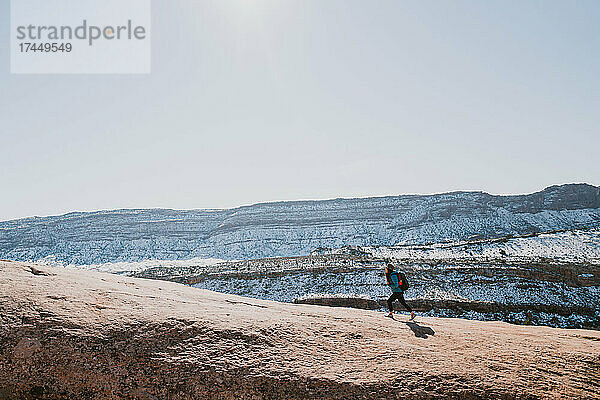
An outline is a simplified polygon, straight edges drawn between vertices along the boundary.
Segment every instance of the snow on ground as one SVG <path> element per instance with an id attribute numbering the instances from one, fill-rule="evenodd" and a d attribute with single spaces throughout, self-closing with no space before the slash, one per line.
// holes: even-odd
<path id="1" fill-rule="evenodd" d="M 194 258 L 186 260 L 146 260 L 138 262 L 120 262 L 85 265 L 75 265 L 71 264 L 67 265 L 56 261 L 53 257 L 47 257 L 36 262 L 40 264 L 67 267 L 65 268 L 92 270 L 102 272 L 121 274 L 132 274 L 156 267 L 173 268 L 193 265 L 195 266 L 206 267 L 222 263 L 224 260 L 213 258 Z"/>
<path id="2" fill-rule="evenodd" d="M 600 309 L 600 286 L 571 287 L 559 282 L 540 281 L 524 278 L 506 273 L 507 268 L 498 267 L 493 270 L 494 275 L 489 277 L 478 275 L 465 268 L 456 269 L 450 265 L 441 264 L 436 266 L 424 265 L 420 268 L 414 268 L 407 274 L 411 286 L 405 296 L 407 300 L 449 300 L 469 302 L 485 302 L 503 305 L 541 305 L 571 307 L 583 307 Z M 335 272 L 326 270 L 312 273 L 299 271 L 283 275 L 267 276 L 260 276 L 248 279 L 225 276 L 209 277 L 192 286 L 199 288 L 268 300 L 291 302 L 295 299 L 307 299 L 318 297 L 360 298 L 378 300 L 386 299 L 391 293 L 385 282 L 384 270 L 380 269 L 360 269 L 344 272 Z M 501 312 L 493 313 L 465 312 L 440 308 L 425 314 L 430 316 L 493 320 L 524 323 L 529 319 L 531 323 L 562 327 L 598 326 L 600 319 L 600 312 L 590 315 L 574 314 L 566 317 L 556 314 L 546 314 L 535 311 L 529 313 Z"/>
<path id="3" fill-rule="evenodd" d="M 346 293 L 309 293 L 296 298 L 299 300 L 319 299 L 322 298 L 333 298 L 350 299 L 354 299 L 356 298 L 368 300 L 373 300 L 370 295 L 366 294 Z"/>
<path id="4" fill-rule="evenodd" d="M 493 277 L 486 277 L 470 273 L 466 270 L 457 270 L 444 265 L 426 268 L 407 273 L 411 286 L 406 295 L 406 299 L 423 299 L 494 302 L 502 304 L 555 304 L 573 306 L 600 306 L 600 287 L 570 287 L 562 283 L 530 280 L 516 276 L 505 275 L 498 270 Z M 299 272 L 278 276 L 262 276 L 249 279 L 226 277 L 211 277 L 193 285 L 199 288 L 275 301 L 290 302 L 297 298 L 313 297 L 317 294 L 331 296 L 380 299 L 387 298 L 391 292 L 386 284 L 383 270 L 358 270 L 341 273 L 326 271 L 316 273 L 305 273 Z"/>
<path id="5" fill-rule="evenodd" d="M 425 246 L 403 245 L 388 247 L 362 247 L 361 250 L 369 253 L 376 257 L 389 258 L 441 259 L 447 260 L 469 258 L 498 258 L 502 257 L 513 258 L 548 258 L 566 260 L 600 261 L 600 230 L 585 231 L 581 230 L 553 233 L 542 233 L 535 236 L 528 236 L 487 240 L 481 240 L 440 243 Z"/>

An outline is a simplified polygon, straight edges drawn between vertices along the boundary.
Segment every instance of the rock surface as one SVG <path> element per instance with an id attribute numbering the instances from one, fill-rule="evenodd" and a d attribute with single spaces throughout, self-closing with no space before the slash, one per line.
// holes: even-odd
<path id="1" fill-rule="evenodd" d="M 412 324 L 402 315 L 393 321 L 371 311 L 272 302 L 210 292 L 173 283 L 1 261 L 0 269 L 0 399 L 394 399 L 535 399 L 539 398 L 600 399 L 600 332 L 519 326 L 498 322 L 483 322 L 454 319 L 419 318 Z"/>

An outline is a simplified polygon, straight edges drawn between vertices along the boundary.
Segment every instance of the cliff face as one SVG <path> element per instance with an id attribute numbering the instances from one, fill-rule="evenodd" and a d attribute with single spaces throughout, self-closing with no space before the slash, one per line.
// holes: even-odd
<path id="1" fill-rule="evenodd" d="M 210 292 L 172 283 L 0 261 L 0 399 L 96 399 L 119 398 L 148 399 L 432 399 L 527 399 L 542 398 L 587 399 L 600 398 L 600 332 L 519 326 L 496 322 L 482 322 L 453 319 L 418 318 L 413 324 L 401 316 L 393 321 L 376 312 L 264 301 Z"/>
<path id="2" fill-rule="evenodd" d="M 318 248 L 337 248 L 348 245 L 373 246 L 391 246 L 400 242 L 423 243 L 466 239 L 473 236 L 486 238 L 554 230 L 600 226 L 600 188 L 584 184 L 555 186 L 534 194 L 514 196 L 494 196 L 480 192 L 459 192 L 425 196 L 404 196 L 358 199 L 269 203 L 218 211 L 194 210 L 122 210 L 69 214 L 58 216 L 0 222 L 0 258 L 28 261 L 54 255 L 58 261 L 76 264 L 89 264 L 120 261 L 138 261 L 146 259 L 189 259 L 195 257 L 212 257 L 228 259 L 242 259 L 305 255 Z"/>

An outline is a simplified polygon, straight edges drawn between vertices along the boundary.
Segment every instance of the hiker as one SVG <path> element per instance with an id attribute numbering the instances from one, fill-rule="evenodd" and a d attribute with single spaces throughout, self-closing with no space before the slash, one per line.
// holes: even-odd
<path id="1" fill-rule="evenodd" d="M 389 312 L 387 316 L 393 318 L 393 309 L 392 305 L 393 301 L 397 299 L 406 309 L 410 312 L 411 316 L 410 320 L 414 320 L 415 314 L 405 301 L 403 293 L 404 290 L 408 289 L 408 282 L 405 275 L 401 272 L 394 271 L 394 267 L 392 263 L 388 262 L 385 272 L 386 280 L 388 285 L 393 292 L 387 301 Z"/>

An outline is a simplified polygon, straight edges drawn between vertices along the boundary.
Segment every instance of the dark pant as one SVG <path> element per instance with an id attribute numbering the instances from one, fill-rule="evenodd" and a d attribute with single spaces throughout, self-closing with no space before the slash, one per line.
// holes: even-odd
<path id="1" fill-rule="evenodd" d="M 403 292 L 394 292 L 389 298 L 387 301 L 388 307 L 391 313 L 392 309 L 393 311 L 392 302 L 397 299 L 409 312 L 412 312 L 412 310 L 407 304 L 404 299 Z"/>

